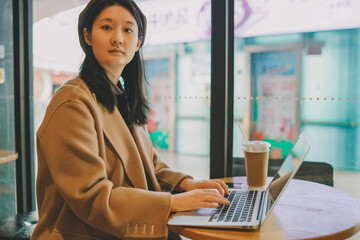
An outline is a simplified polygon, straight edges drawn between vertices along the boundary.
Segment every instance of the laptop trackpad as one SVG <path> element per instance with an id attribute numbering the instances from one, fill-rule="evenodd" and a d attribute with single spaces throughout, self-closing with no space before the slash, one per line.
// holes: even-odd
<path id="1" fill-rule="evenodd" d="M 211 216 L 211 215 L 214 210 L 214 208 L 199 208 L 201 209 L 193 210 L 193 213 L 194 211 L 196 215 L 205 216 Z"/>
<path id="2" fill-rule="evenodd" d="M 202 208 L 198 209 L 189 211 L 178 212 L 177 211 L 176 216 L 186 215 L 187 216 L 211 216 L 211 215 L 214 210 L 214 208 Z"/>
<path id="3" fill-rule="evenodd" d="M 168 221 L 168 224 L 172 225 L 193 225 L 197 223 L 206 222 L 208 222 L 208 220 L 214 210 L 214 208 L 201 208 L 199 209 L 190 211 L 178 212 Z"/>

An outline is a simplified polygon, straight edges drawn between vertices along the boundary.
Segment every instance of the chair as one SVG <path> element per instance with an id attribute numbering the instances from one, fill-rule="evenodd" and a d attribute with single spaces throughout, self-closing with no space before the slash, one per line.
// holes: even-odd
<path id="1" fill-rule="evenodd" d="M 311 181 L 327 185 L 332 187 L 334 186 L 333 175 L 333 168 L 330 164 L 323 162 L 314 162 L 304 161 L 294 178 L 297 179 Z M 244 158 L 234 158 L 234 162 L 233 169 L 234 175 L 239 176 L 246 176 L 245 165 Z M 278 159 L 270 159 L 268 169 L 268 176 L 274 176 L 284 160 Z"/>
<path id="2" fill-rule="evenodd" d="M 38 215 L 36 211 L 33 211 L 24 213 L 21 214 L 17 214 L 0 220 L 0 240 L 30 240 L 31 236 L 36 225 L 38 221 Z"/>

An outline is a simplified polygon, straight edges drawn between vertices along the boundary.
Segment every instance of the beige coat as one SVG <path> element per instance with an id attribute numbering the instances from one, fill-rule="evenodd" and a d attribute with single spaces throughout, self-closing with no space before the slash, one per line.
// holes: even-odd
<path id="1" fill-rule="evenodd" d="M 132 135 L 118 110 L 110 113 L 97 101 L 95 95 L 91 93 L 83 80 L 78 78 L 68 82 L 57 91 L 48 107 L 43 121 L 37 133 L 38 166 L 37 185 L 37 196 L 39 215 L 39 221 L 31 239 L 42 240 L 57 240 L 64 239 L 69 240 L 110 239 L 166 239 L 168 233 L 167 222 L 171 208 L 171 196 L 169 192 L 173 191 L 181 180 L 190 176 L 170 170 L 167 165 L 160 160 L 158 155 L 154 150 L 145 126 L 132 126 Z M 147 186 L 151 186 L 155 191 L 149 191 Z"/>

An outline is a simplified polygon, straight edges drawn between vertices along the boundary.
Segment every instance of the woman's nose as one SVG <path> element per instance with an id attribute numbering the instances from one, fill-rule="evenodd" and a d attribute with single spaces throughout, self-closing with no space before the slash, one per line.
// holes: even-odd
<path id="1" fill-rule="evenodd" d="M 120 44 L 121 46 L 123 43 L 123 37 L 121 32 L 120 31 L 116 31 L 116 33 L 115 31 L 112 39 L 112 44 L 116 45 Z"/>

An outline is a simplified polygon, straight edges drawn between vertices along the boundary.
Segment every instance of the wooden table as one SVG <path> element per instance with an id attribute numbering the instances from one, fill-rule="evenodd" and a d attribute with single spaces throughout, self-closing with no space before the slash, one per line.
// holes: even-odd
<path id="1" fill-rule="evenodd" d="M 256 239 L 271 240 L 294 239 L 313 239 L 334 240 L 345 239 L 356 234 L 360 229 L 360 201 L 345 193 L 339 190 L 322 184 L 306 181 L 293 179 L 266 220 L 261 227 L 259 231 L 252 231 L 217 229 L 171 226 L 170 229 L 178 234 L 191 239 L 222 240 L 226 239 L 247 240 Z M 233 178 L 225 178 L 224 181 L 229 182 L 244 182 L 246 187 L 246 177 L 235 177 Z"/>

